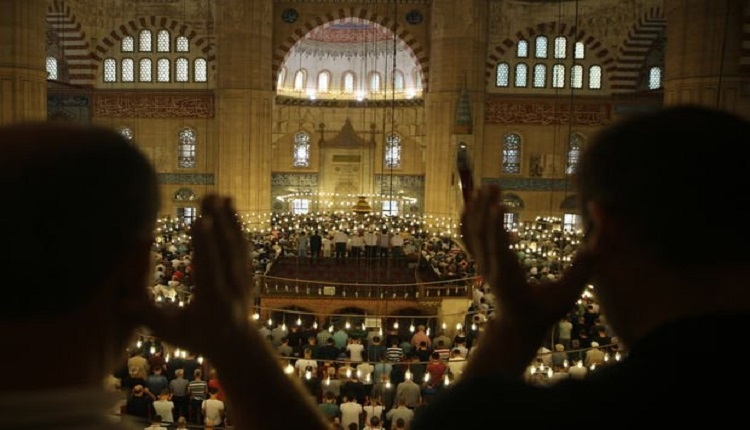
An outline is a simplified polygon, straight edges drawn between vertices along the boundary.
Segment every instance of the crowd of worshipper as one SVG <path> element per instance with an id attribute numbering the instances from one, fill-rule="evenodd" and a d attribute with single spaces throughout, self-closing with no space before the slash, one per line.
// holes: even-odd
<path id="1" fill-rule="evenodd" d="M 404 263 L 415 263 L 422 274 L 425 270 L 434 274 L 434 279 L 440 282 L 464 280 L 473 284 L 477 274 L 474 262 L 451 233 L 445 230 L 445 222 L 428 223 L 416 217 L 384 217 L 376 215 L 348 216 L 338 213 L 311 215 L 276 214 L 270 220 L 270 227 L 261 229 L 246 220 L 244 227 L 251 245 L 250 258 L 251 272 L 258 276 L 266 275 L 279 257 L 294 256 L 305 260 L 317 258 L 334 258 L 343 262 L 361 258 L 383 259 L 392 258 Z M 562 222 L 555 218 L 538 218 L 535 222 L 520 223 L 510 226 L 514 236 L 513 247 L 532 281 L 555 279 L 567 266 L 581 239 L 580 231 L 563 227 Z M 189 301 L 190 291 L 193 286 L 189 224 L 170 217 L 160 220 L 153 251 L 156 264 L 152 291 L 156 300 L 183 304 Z M 310 237 L 316 233 L 321 236 L 321 248 L 319 252 L 310 246 Z"/>
<path id="2" fill-rule="evenodd" d="M 479 291 L 472 299 L 473 310 L 455 330 L 435 329 L 428 324 L 413 325 L 407 331 L 394 325 L 387 329 L 344 323 L 341 317 L 324 326 L 285 323 L 286 318 L 258 326 L 261 333 L 278 353 L 279 364 L 291 378 L 299 378 L 307 393 L 336 429 L 392 429 L 407 428 L 412 419 L 437 395 L 460 379 L 491 314 L 494 300 L 490 291 Z M 216 428 L 231 427 L 231 411 L 227 410 L 219 379 L 209 363 L 189 353 L 160 343 L 157 339 L 146 336 L 139 340 L 119 370 L 113 374 L 113 384 L 123 395 L 122 413 L 150 423 L 159 418 L 163 426 L 174 427 L 180 421 L 195 428 Z M 566 378 L 585 378 L 597 369 L 622 359 L 627 352 L 620 349 L 616 337 L 608 326 L 589 287 L 567 316 L 550 329 L 549 340 L 540 346 L 536 359 L 529 364 L 528 381 L 538 384 L 551 384 Z"/>

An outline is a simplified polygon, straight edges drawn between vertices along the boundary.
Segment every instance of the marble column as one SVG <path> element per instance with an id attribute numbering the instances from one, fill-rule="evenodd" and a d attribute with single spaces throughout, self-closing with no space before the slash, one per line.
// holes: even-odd
<path id="1" fill-rule="evenodd" d="M 462 206 L 458 177 L 455 167 L 457 146 L 462 142 L 468 145 L 470 154 L 481 154 L 482 126 L 485 85 L 485 64 L 488 23 L 488 2 L 481 0 L 470 0 L 458 2 L 449 0 L 437 0 L 432 3 L 429 87 L 425 97 L 425 126 L 426 134 L 425 157 L 425 213 L 457 218 Z M 482 172 L 475 172 L 475 182 Z M 470 117 L 470 125 L 465 121 Z"/>
<path id="2" fill-rule="evenodd" d="M 256 212 L 266 212 L 270 210 L 270 189 L 272 118 L 274 95 L 272 87 L 272 28 L 271 24 L 273 5 L 271 0 L 260 0 L 249 2 L 242 0 L 227 0 L 217 3 L 217 125 L 217 192 L 233 196 L 239 213 Z"/>
<path id="3" fill-rule="evenodd" d="M 30 120 L 45 120 L 47 115 L 46 50 L 46 0 L 3 0 L 0 15 L 0 125 Z"/>

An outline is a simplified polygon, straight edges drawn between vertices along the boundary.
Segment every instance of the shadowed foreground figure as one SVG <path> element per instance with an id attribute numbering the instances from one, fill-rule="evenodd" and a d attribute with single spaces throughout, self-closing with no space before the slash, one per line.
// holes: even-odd
<path id="1" fill-rule="evenodd" d="M 4 415 L 0 428 L 78 429 L 143 428 L 143 423 L 121 422 L 111 414 L 117 398 L 103 391 L 103 379 L 117 367 L 136 327 L 146 326 L 165 341 L 205 356 L 218 368 L 236 429 L 269 429 L 285 427 L 279 418 L 291 408 L 307 428 L 322 429 L 326 426 L 298 384 L 292 383 L 283 373 L 276 357 L 249 318 L 251 301 L 247 284 L 247 246 L 235 217 L 235 211 L 228 199 L 209 195 L 202 200 L 202 216 L 193 227 L 196 285 L 194 300 L 186 309 L 171 314 L 155 307 L 147 295 L 147 281 L 151 272 L 150 250 L 159 202 L 159 193 L 154 169 L 143 155 L 114 131 L 51 122 L 0 127 L 0 176 L 3 187 L 3 209 L 0 213 L 3 245 L 4 278 L 23 281 L 4 288 L 0 308 L 0 336 L 3 340 L 4 366 L 14 371 L 6 372 L 0 406 Z"/>
<path id="2" fill-rule="evenodd" d="M 500 308 L 458 383 L 419 413 L 411 430 L 442 428 L 495 428 L 504 423 L 528 428 L 571 427 L 581 423 L 578 411 L 584 405 L 586 419 L 615 427 L 631 427 L 653 421 L 687 425 L 695 422 L 730 423 L 744 418 L 746 398 L 735 391 L 749 383 L 747 372 L 726 372 L 722 365 L 696 372 L 696 363 L 682 352 L 692 350 L 699 339 L 710 339 L 699 355 L 713 354 L 709 348 L 743 343 L 729 327 L 742 330 L 750 326 L 750 286 L 747 279 L 750 251 L 747 223 L 750 193 L 737 188 L 748 181 L 750 170 L 750 123 L 731 115 L 697 107 L 672 107 L 653 114 L 633 117 L 604 129 L 582 155 L 576 178 L 588 240 L 572 267 L 558 283 L 528 285 L 505 232 L 499 189 L 488 187 L 480 190 L 464 210 L 462 228 L 465 242 L 498 299 Z M 549 328 L 572 308 L 587 282 L 594 284 L 597 297 L 612 329 L 630 352 L 624 361 L 597 370 L 586 380 L 565 380 L 549 388 L 527 385 L 522 377 Z"/>

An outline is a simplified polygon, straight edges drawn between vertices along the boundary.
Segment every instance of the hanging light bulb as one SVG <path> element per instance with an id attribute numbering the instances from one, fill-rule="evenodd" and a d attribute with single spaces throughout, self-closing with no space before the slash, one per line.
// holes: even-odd
<path id="1" fill-rule="evenodd" d="M 347 378 L 351 378 L 352 373 L 351 368 L 347 368 L 347 369 L 345 373 L 345 374 Z"/>
<path id="2" fill-rule="evenodd" d="M 415 330 L 415 327 L 413 323 L 414 322 L 412 322 L 409 328 L 409 330 L 412 334 Z"/>
<path id="3" fill-rule="evenodd" d="M 267 320 L 267 324 L 270 328 L 273 324 L 273 322 L 272 318 L 268 317 L 270 318 Z"/>
<path id="4" fill-rule="evenodd" d="M 365 383 L 371 383 L 371 374 L 369 373 L 367 373 L 365 377 Z"/>
<path id="5" fill-rule="evenodd" d="M 395 321 L 393 325 L 394 330 L 395 329 L 398 329 L 399 328 L 399 324 L 398 321 Z"/>
<path id="6" fill-rule="evenodd" d="M 294 373 L 294 367 L 293 367 L 290 362 L 285 368 L 284 370 L 286 374 L 290 375 Z"/>
<path id="7" fill-rule="evenodd" d="M 351 327 L 351 325 L 349 321 L 347 320 L 345 324 L 345 327 L 348 331 Z"/>
<path id="8" fill-rule="evenodd" d="M 183 358 L 183 359 L 187 357 L 187 351 L 183 350 L 181 352 L 181 358 Z"/>
<path id="9" fill-rule="evenodd" d="M 362 326 L 362 331 L 366 331 L 365 332 L 367 331 L 367 327 L 365 323 L 363 321 Z"/>
<path id="10" fill-rule="evenodd" d="M 385 387 L 386 389 L 390 389 L 391 387 L 391 383 L 389 379 L 388 381 L 386 381 Z"/>
<path id="11" fill-rule="evenodd" d="M 426 372 L 423 379 L 425 383 L 429 381 L 430 379 L 430 373 L 428 372 Z"/>
<path id="12" fill-rule="evenodd" d="M 330 386 L 330 377 L 329 375 L 326 379 L 325 384 L 326 386 Z"/>
<path id="13" fill-rule="evenodd" d="M 615 355 L 615 359 L 616 361 L 620 361 L 621 357 L 621 353 L 618 350 Z"/>
<path id="14" fill-rule="evenodd" d="M 318 324 L 316 320 L 313 324 L 313 329 L 317 330 L 318 326 Z"/>
<path id="15" fill-rule="evenodd" d="M 569 367 L 569 363 L 567 359 L 565 359 L 563 363 L 563 365 L 566 369 L 567 368 Z"/>
<path id="16" fill-rule="evenodd" d="M 305 378 L 308 380 L 310 380 L 312 376 L 312 372 L 310 370 L 306 370 L 305 374 Z"/>
<path id="17" fill-rule="evenodd" d="M 329 332 L 332 333 L 334 332 L 334 326 L 331 324 L 328 329 Z"/>
<path id="18" fill-rule="evenodd" d="M 301 317 L 298 317 L 298 319 L 296 321 L 297 326 L 301 326 L 302 324 L 302 322 Z"/>
<path id="19" fill-rule="evenodd" d="M 198 356 L 197 358 L 197 362 L 202 365 L 204 361 L 204 358 L 202 356 Z"/>
<path id="20" fill-rule="evenodd" d="M 170 353 L 166 354 L 165 358 L 165 362 L 168 363 L 169 363 L 170 359 L 170 354 L 168 354 Z"/>
<path id="21" fill-rule="evenodd" d="M 583 366 L 582 360 L 581 362 L 580 360 L 577 364 L 578 369 L 579 368 L 582 368 Z"/>
<path id="22" fill-rule="evenodd" d="M 593 364 L 590 366 L 590 370 L 593 371 L 595 370 L 596 366 L 597 365 Z"/>
<path id="23" fill-rule="evenodd" d="M 260 318 L 260 314 L 257 312 L 255 312 L 252 316 L 253 320 L 258 321 Z"/>
<path id="24" fill-rule="evenodd" d="M 476 323 L 472 323 L 471 329 L 473 330 L 471 331 L 475 331 L 477 330 L 477 326 Z"/>
<path id="25" fill-rule="evenodd" d="M 446 322 L 443 322 L 441 326 L 443 330 L 446 330 L 447 329 L 447 325 Z"/>
<path id="26" fill-rule="evenodd" d="M 287 327 L 285 323 L 286 322 L 284 322 L 281 327 L 282 331 L 288 331 Z"/>
<path id="27" fill-rule="evenodd" d="M 405 373 L 405 379 L 410 380 L 411 380 L 413 375 L 411 371 L 409 370 L 408 369 Z"/>
<path id="28" fill-rule="evenodd" d="M 383 334 L 383 330 L 381 326 L 379 329 L 379 335 L 382 339 Z"/>
<path id="29" fill-rule="evenodd" d="M 547 374 L 548 378 L 552 378 L 554 373 L 553 372 L 552 368 L 549 368 L 547 372 Z"/>
<path id="30" fill-rule="evenodd" d="M 456 325 L 456 329 L 457 331 L 461 331 L 463 326 L 462 325 L 461 323 L 457 323 Z"/>
<path id="31" fill-rule="evenodd" d="M 140 349 L 141 348 L 143 343 L 141 339 L 139 339 L 136 343 L 136 347 Z"/>
<path id="32" fill-rule="evenodd" d="M 155 346 L 151 346 L 149 352 L 150 350 L 150 354 L 155 354 L 156 350 Z"/>
<path id="33" fill-rule="evenodd" d="M 425 332 L 428 337 L 430 336 L 430 331 L 431 333 L 430 327 L 427 327 L 426 332 Z"/>
<path id="34" fill-rule="evenodd" d="M 444 379 L 444 386 L 449 386 L 451 382 L 448 374 L 445 374 Z"/>

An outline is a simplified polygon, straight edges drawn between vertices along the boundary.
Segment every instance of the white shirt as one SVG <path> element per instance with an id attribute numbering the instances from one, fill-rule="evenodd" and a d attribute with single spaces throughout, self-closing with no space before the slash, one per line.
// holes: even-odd
<path id="1" fill-rule="evenodd" d="M 364 349 L 364 345 L 357 343 L 351 343 L 347 345 L 346 349 L 350 354 L 350 360 L 354 362 L 359 362 L 363 361 L 362 353 Z"/>
<path id="2" fill-rule="evenodd" d="M 224 410 L 224 402 L 216 399 L 207 399 L 202 402 L 202 408 L 205 412 L 204 414 L 207 421 L 211 422 L 215 425 L 222 425 L 222 413 Z"/>
<path id="3" fill-rule="evenodd" d="M 347 429 L 350 423 L 355 423 L 359 424 L 359 420 L 360 414 L 364 411 L 361 405 L 355 402 L 345 402 L 340 405 L 341 414 L 341 423 L 344 428 Z"/>

